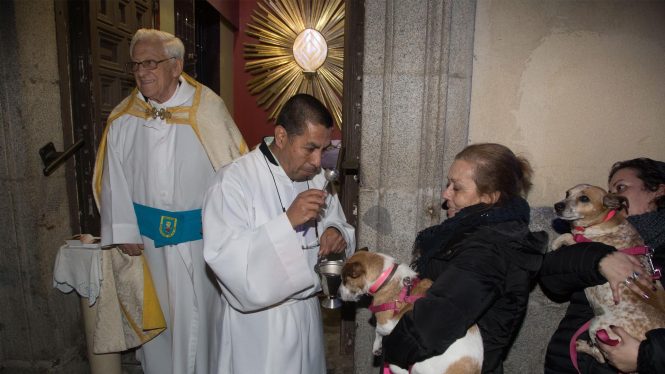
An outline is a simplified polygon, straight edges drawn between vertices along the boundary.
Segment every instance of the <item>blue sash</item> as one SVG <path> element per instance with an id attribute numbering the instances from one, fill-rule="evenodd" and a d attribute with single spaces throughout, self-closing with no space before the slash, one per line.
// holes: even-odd
<path id="1" fill-rule="evenodd" d="M 145 236 L 153 240 L 155 247 L 161 247 L 167 245 L 175 245 L 181 243 L 198 240 L 202 240 L 202 220 L 201 209 L 186 211 L 174 212 L 158 209 L 135 203 L 133 203 L 136 215 L 140 233 Z"/>

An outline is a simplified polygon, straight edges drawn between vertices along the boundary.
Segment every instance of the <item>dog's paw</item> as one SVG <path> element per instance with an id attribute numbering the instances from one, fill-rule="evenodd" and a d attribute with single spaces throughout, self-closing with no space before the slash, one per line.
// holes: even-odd
<path id="1" fill-rule="evenodd" d="M 593 347 L 589 341 L 583 340 L 582 341 L 581 339 L 576 341 L 576 351 L 582 353 L 591 354 Z"/>
<path id="2" fill-rule="evenodd" d="M 605 358 L 602 354 L 598 347 L 594 345 L 588 341 L 584 340 L 576 340 L 576 351 L 580 353 L 584 353 L 589 355 L 596 359 L 599 363 L 605 363 Z"/>
<path id="3" fill-rule="evenodd" d="M 381 356 L 382 354 L 382 342 L 383 336 L 376 331 L 375 332 L 375 338 L 373 342 L 372 349 L 373 355 L 376 356 Z"/>
<path id="4" fill-rule="evenodd" d="M 570 245 L 575 244 L 575 241 L 572 234 L 568 233 L 561 235 L 554 239 L 550 245 L 550 251 L 553 251 L 565 245 Z"/>
<path id="5" fill-rule="evenodd" d="M 372 349 L 372 352 L 374 356 L 381 356 L 382 354 L 382 340 L 379 339 L 374 341 Z"/>

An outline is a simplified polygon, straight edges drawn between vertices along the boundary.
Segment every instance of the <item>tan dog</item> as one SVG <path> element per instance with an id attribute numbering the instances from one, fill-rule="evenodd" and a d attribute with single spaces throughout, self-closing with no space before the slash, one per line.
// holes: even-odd
<path id="1" fill-rule="evenodd" d="M 567 191 L 566 198 L 554 205 L 557 215 L 562 219 L 573 223 L 573 233 L 561 235 L 552 242 L 552 249 L 582 241 L 591 241 L 605 243 L 621 250 L 633 248 L 643 249 L 644 243 L 639 234 L 619 211 L 627 207 L 628 201 L 619 195 L 609 194 L 602 188 L 585 184 L 580 184 Z M 590 354 L 600 362 L 605 362 L 605 358 L 595 344 L 597 338 L 609 345 L 619 344 L 620 338 L 611 331 L 610 325 L 621 326 L 632 335 L 641 340 L 645 340 L 645 333 L 653 328 L 665 327 L 665 311 L 661 306 L 665 304 L 661 282 L 656 282 L 660 292 L 655 292 L 653 297 L 661 299 L 647 302 L 624 285 L 620 285 L 621 301 L 618 305 L 614 304 L 612 292 L 609 283 L 585 289 L 585 294 L 593 309 L 595 314 L 589 327 L 589 332 L 594 344 L 580 340 L 576 342 L 576 351 Z M 649 257 L 643 254 L 637 254 L 646 269 L 653 275 L 653 267 Z M 639 249 L 631 252 L 642 253 Z"/>
<path id="2" fill-rule="evenodd" d="M 397 264 L 393 258 L 384 254 L 360 250 L 346 261 L 342 270 L 342 284 L 340 288 L 341 299 L 348 301 L 356 301 L 363 295 L 368 294 L 374 297 L 370 310 L 375 310 L 376 324 L 376 334 L 373 346 L 374 355 L 380 355 L 381 349 L 382 337 L 387 335 L 392 331 L 403 314 L 412 309 L 414 300 L 423 296 L 432 283 L 429 279 L 418 280 L 417 273 L 405 264 Z M 411 374 L 437 374 L 480 373 L 483 359 L 483 344 L 478 327 L 474 324 L 467 332 L 466 336 L 455 341 L 442 355 L 436 356 L 415 364 L 411 369 Z M 390 365 L 391 372 L 398 374 L 409 372 L 394 365 Z"/>

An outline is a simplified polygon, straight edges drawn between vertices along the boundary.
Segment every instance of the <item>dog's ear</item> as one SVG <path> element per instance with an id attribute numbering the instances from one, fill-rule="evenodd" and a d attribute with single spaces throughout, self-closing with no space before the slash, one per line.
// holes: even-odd
<path id="1" fill-rule="evenodd" d="M 356 249 L 355 253 L 356 252 L 366 252 L 370 251 L 368 249 L 368 247 L 364 247 Z"/>
<path id="2" fill-rule="evenodd" d="M 627 211 L 629 203 L 628 199 L 622 196 L 615 194 L 609 193 L 603 197 L 603 205 L 608 208 L 613 209 L 619 210 L 626 209 Z"/>
<path id="3" fill-rule="evenodd" d="M 365 274 L 365 269 L 363 265 L 361 263 L 357 262 L 350 262 L 352 263 L 348 263 L 343 267 L 342 272 L 342 278 L 348 278 L 346 277 L 355 278 L 353 279 L 360 277 L 360 276 Z"/>

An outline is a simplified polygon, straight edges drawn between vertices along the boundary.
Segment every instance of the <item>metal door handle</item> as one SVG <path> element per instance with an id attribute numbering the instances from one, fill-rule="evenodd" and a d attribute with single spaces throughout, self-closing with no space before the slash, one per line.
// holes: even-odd
<path id="1" fill-rule="evenodd" d="M 56 152 L 54 145 L 51 141 L 40 149 L 39 152 L 41 158 L 44 165 L 43 174 L 46 176 L 48 176 L 54 171 L 63 163 L 75 153 L 84 144 L 84 140 L 81 139 L 62 152 Z"/>

